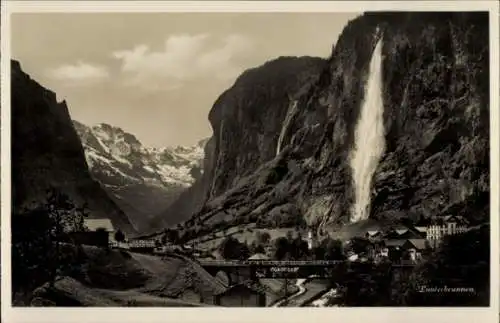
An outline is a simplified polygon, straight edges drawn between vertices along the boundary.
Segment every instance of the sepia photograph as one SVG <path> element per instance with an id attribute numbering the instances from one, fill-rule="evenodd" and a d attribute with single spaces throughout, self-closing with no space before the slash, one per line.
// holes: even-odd
<path id="1" fill-rule="evenodd" d="M 38 12 L 25 1 L 7 1 L 2 12 L 2 309 L 81 307 L 211 308 L 222 314 L 229 308 L 296 308 L 311 313 L 329 308 L 328 321 L 345 308 L 417 308 L 473 308 L 496 313 L 498 323 L 498 119 L 498 73 L 498 35 L 498 4 L 490 1 L 471 11 L 448 5 L 438 11 L 375 9 L 357 4 L 345 10 L 274 10 L 260 1 L 263 10 L 224 9 L 200 10 L 130 10 L 98 10 L 57 10 L 57 2 Z"/>

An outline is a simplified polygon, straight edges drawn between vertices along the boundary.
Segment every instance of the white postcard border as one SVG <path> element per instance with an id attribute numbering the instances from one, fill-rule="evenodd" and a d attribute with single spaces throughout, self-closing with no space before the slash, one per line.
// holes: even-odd
<path id="1" fill-rule="evenodd" d="M 321 322 L 325 321 L 352 322 L 368 320 L 372 323 L 383 322 L 419 322 L 499 322 L 499 211 L 499 202 L 500 194 L 498 189 L 500 160 L 499 155 L 499 68 L 499 4 L 495 1 L 285 1 L 100 1 L 2 1 L 1 20 L 1 199 L 2 214 L 1 244 L 2 321 L 7 323 L 50 322 L 84 322 L 88 323 L 115 322 L 125 323 L 130 322 L 181 322 L 185 323 L 196 322 L 282 322 Z M 87 308 L 11 308 L 10 267 L 10 179 L 10 13 L 74 12 L 342 12 L 390 11 L 490 11 L 490 155 L 491 169 L 490 173 L 491 245 L 491 294 L 490 307 L 480 308 L 242 308 Z"/>

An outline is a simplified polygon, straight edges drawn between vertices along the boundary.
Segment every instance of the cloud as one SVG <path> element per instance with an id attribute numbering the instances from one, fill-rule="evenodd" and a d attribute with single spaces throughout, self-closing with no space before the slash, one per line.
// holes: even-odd
<path id="1" fill-rule="evenodd" d="M 112 57 L 120 61 L 122 71 L 126 84 L 143 86 L 145 88 L 177 88 L 182 86 L 187 82 L 199 79 L 208 78 L 223 80 L 231 79 L 238 75 L 242 70 L 237 61 L 251 49 L 251 43 L 249 39 L 241 35 L 234 34 L 221 38 L 216 39 L 208 34 L 191 35 L 187 34 L 170 35 L 166 40 L 162 49 L 154 52 L 148 45 L 139 45 L 132 49 L 113 52 Z"/>
<path id="2" fill-rule="evenodd" d="M 81 61 L 74 64 L 70 64 L 62 65 L 56 68 L 52 69 L 48 71 L 49 76 L 54 79 L 75 82 L 81 83 L 84 82 L 90 82 L 102 80 L 108 78 L 109 76 L 108 70 L 105 67 L 96 65 L 89 64 Z"/>

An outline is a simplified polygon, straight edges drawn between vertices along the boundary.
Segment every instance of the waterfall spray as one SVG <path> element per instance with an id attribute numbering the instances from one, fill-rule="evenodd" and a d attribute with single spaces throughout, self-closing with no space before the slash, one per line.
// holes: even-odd
<path id="1" fill-rule="evenodd" d="M 384 110 L 382 92 L 382 37 L 377 41 L 370 63 L 368 80 L 365 89 L 365 94 L 363 103 L 361 107 L 359 119 L 355 129 L 355 146 L 351 156 L 350 163 L 353 175 L 353 181 L 355 189 L 355 200 L 351 212 L 351 222 L 355 222 L 367 219 L 370 213 L 371 191 L 372 179 L 378 164 L 385 150 L 385 143 L 383 117 Z"/>

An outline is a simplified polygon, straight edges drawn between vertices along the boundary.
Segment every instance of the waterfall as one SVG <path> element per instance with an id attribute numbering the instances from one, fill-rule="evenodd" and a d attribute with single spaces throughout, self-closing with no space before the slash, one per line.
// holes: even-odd
<path id="1" fill-rule="evenodd" d="M 365 89 L 365 93 L 364 100 L 361 107 L 360 114 L 355 130 L 355 146 L 351 155 L 350 164 L 353 175 L 353 182 L 355 189 L 355 200 L 351 212 L 351 222 L 368 219 L 370 212 L 371 192 L 372 178 L 385 149 L 385 143 L 383 117 L 382 76 L 382 38 L 380 38 L 375 47 L 370 63 L 368 80 Z"/>
<path id="2" fill-rule="evenodd" d="M 292 102 L 292 103 L 288 108 L 285 118 L 283 122 L 282 128 L 278 139 L 276 151 L 276 156 L 278 155 L 281 150 L 281 148 L 282 142 L 287 131 L 290 123 L 295 114 L 297 109 L 298 101 L 296 100 Z"/>
<path id="3" fill-rule="evenodd" d="M 213 158 L 217 159 L 211 163 L 215 163 L 215 164 L 213 168 L 213 176 L 211 184 L 209 193 L 209 197 L 214 197 L 215 193 L 215 187 L 216 181 L 218 176 L 217 171 L 219 169 L 221 161 L 220 157 L 221 153 L 220 151 L 221 149 L 221 144 L 219 144 L 223 141 L 224 121 L 225 120 L 222 120 L 220 126 L 218 139 L 219 137 L 218 143 L 216 140 L 216 153 Z M 215 136 L 215 132 L 214 130 L 214 134 Z"/>

